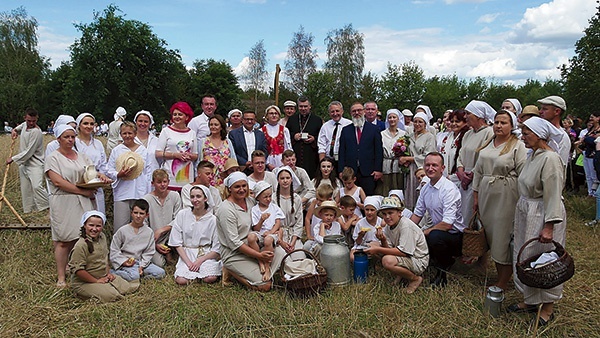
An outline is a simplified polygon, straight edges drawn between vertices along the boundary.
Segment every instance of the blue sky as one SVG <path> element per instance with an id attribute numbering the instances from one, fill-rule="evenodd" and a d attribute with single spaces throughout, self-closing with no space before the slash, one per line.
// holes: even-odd
<path id="1" fill-rule="evenodd" d="M 247 52 L 259 40 L 264 39 L 270 69 L 274 69 L 276 63 L 283 65 L 291 35 L 302 25 L 315 36 L 314 45 L 319 54 L 321 64 L 326 58 L 324 39 L 330 30 L 340 28 L 350 23 L 363 34 L 366 52 L 365 69 L 381 75 L 385 72 L 387 63 L 400 64 L 414 60 L 425 72 L 426 76 L 455 74 L 462 78 L 481 76 L 498 81 L 520 84 L 529 78 L 544 80 L 549 77 L 556 79 L 560 76 L 557 67 L 566 62 L 574 53 L 574 44 L 583 34 L 583 30 L 596 11 L 596 2 L 592 0 L 558 0 L 550 1 L 528 0 L 323 0 L 202 0 L 148 1 L 22 0 L 2 0 L 0 11 L 8 11 L 23 5 L 29 14 L 38 20 L 40 53 L 50 58 L 54 68 L 69 57 L 68 47 L 80 36 L 73 23 L 91 23 L 94 11 L 102 11 L 111 3 L 117 4 L 126 18 L 148 23 L 156 35 L 167 41 L 169 48 L 178 49 L 188 67 L 197 59 L 213 58 L 227 61 L 238 74 L 245 65 Z"/>

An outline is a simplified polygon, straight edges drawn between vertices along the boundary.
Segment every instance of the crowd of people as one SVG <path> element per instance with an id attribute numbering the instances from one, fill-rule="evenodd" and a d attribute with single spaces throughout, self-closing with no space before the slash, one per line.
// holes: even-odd
<path id="1" fill-rule="evenodd" d="M 551 96 L 538 100 L 538 106 L 522 106 L 517 99 L 506 99 L 497 110 L 484 101 L 471 101 L 466 107 L 445 112 L 442 119 L 431 125 L 433 114 L 427 105 L 418 105 L 414 111 L 390 109 L 382 115 L 375 102 L 353 103 L 349 109 L 351 119 L 345 118 L 343 104 L 335 100 L 328 105 L 329 119 L 325 122 L 313 112 L 308 98 L 284 102 L 282 116 L 280 108 L 272 104 L 259 117 L 255 111 L 230 110 L 226 119 L 216 113 L 217 99 L 210 94 L 202 97 L 201 113 L 196 114 L 186 102 L 176 102 L 170 109 L 170 123 L 164 126 L 158 138 L 150 131 L 155 122 L 150 112 L 142 110 L 129 122 L 125 108 L 119 107 L 107 129 L 107 150 L 96 138 L 94 115 L 85 112 L 76 118 L 61 114 L 52 126 L 55 139 L 44 152 L 35 110 L 26 110 L 24 123 L 12 131 L 13 137 L 21 136 L 20 153 L 6 161 L 19 163 L 24 212 L 49 209 L 58 280 L 57 286 L 67 286 L 67 268 L 71 274 L 71 286 L 79 297 L 112 301 L 139 288 L 139 278 L 163 278 L 165 264 L 175 263 L 175 283 L 185 285 L 197 280 L 212 284 L 220 278 L 225 286 L 234 279 L 251 289 L 268 291 L 285 254 L 303 248 L 318 256 L 325 236 L 334 234 L 346 236 L 352 257 L 358 249 L 365 252 L 396 277 L 396 282 L 406 281 L 406 293 L 413 293 L 423 284 L 423 271 L 432 269 L 430 284 L 441 288 L 448 284 L 447 273 L 458 258 L 468 263 L 485 258 L 462 256 L 463 231 L 475 215 L 482 220 L 498 278 L 494 285 L 507 290 L 512 275 L 524 301 L 507 307 L 510 312 L 534 312 L 541 306 L 539 322 L 543 326 L 553 319 L 553 303 L 562 297 L 562 285 L 548 290 L 525 286 L 513 272 L 517 252 L 529 238 L 540 239 L 523 252 L 526 257 L 549 249 L 553 240 L 564 245 L 566 221 L 562 193 L 573 157 L 572 146 L 585 145 L 584 162 L 590 195 L 599 194 L 593 161 L 600 131 L 598 115 L 591 115 L 587 130 L 579 140 L 570 127 L 560 126 L 567 105 L 561 97 Z M 113 237 L 109 248 L 104 232 L 106 203 L 113 204 Z M 113 201 L 105 201 L 102 185 L 112 184 Z M 41 188 L 45 177 L 49 189 Z"/>

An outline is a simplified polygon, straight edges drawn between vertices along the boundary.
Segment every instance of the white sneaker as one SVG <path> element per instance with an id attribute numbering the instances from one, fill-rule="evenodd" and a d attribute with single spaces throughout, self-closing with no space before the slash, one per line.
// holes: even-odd
<path id="1" fill-rule="evenodd" d="M 594 221 L 586 222 L 585 225 L 589 227 L 596 226 L 599 222 L 599 220 L 592 220 Z"/>

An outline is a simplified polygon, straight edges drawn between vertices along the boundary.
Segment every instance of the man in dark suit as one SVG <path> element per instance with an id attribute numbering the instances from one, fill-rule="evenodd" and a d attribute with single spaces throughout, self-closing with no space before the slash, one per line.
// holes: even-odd
<path id="1" fill-rule="evenodd" d="M 254 111 L 244 111 L 242 122 L 243 127 L 235 129 L 229 132 L 229 138 L 233 145 L 234 150 L 236 154 L 237 161 L 240 166 L 247 166 L 245 171 L 247 174 L 252 172 L 251 167 L 251 160 L 250 156 L 254 150 L 261 150 L 268 155 L 266 139 L 262 131 L 253 129 L 256 121 L 256 115 Z"/>
<path id="2" fill-rule="evenodd" d="M 318 155 L 318 146 L 317 139 L 323 123 L 322 119 L 318 116 L 311 113 L 311 108 L 310 101 L 305 97 L 298 98 L 298 108 L 299 112 L 289 117 L 288 121 L 286 125 L 290 133 L 293 151 L 295 152 L 297 161 L 296 166 L 300 167 L 306 170 L 310 178 L 314 178 L 318 165 L 319 160 Z"/>
<path id="3" fill-rule="evenodd" d="M 386 130 L 385 123 L 377 118 L 378 108 L 376 102 L 372 101 L 371 101 L 364 103 L 365 117 L 365 118 L 367 122 L 377 126 L 378 127 L 380 131 Z"/>
<path id="4" fill-rule="evenodd" d="M 341 173 L 345 167 L 351 167 L 354 171 L 357 178 L 357 184 L 363 188 L 367 196 L 374 194 L 376 183 L 382 176 L 382 168 L 383 154 L 381 134 L 379 128 L 375 125 L 366 121 L 364 116 L 365 111 L 361 103 L 356 103 L 351 106 L 351 114 L 353 123 L 344 127 L 341 134 L 340 139 L 338 170 Z"/>

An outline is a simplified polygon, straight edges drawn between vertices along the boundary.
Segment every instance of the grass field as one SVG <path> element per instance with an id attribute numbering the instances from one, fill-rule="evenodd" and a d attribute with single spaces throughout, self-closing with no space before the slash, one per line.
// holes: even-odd
<path id="1" fill-rule="evenodd" d="M 399 287 L 391 285 L 393 278 L 380 270 L 365 284 L 328 289 L 323 295 L 309 299 L 291 299 L 281 288 L 269 293 L 250 292 L 238 285 L 224 289 L 220 284 L 212 285 L 195 284 L 185 287 L 176 286 L 172 277 L 173 267 L 167 267 L 168 277 L 161 281 L 143 281 L 139 291 L 119 302 L 108 304 L 99 304 L 74 298 L 69 290 L 55 289 L 55 269 L 49 230 L 0 230 L 0 337 L 55 337 L 72 336 L 163 337 L 171 336 L 190 337 L 414 337 L 531 337 L 530 316 L 507 314 L 495 320 L 481 312 L 487 274 L 473 268 L 458 266 L 449 276 L 449 286 L 442 290 L 422 288 L 412 295 L 405 295 Z M 600 337 L 600 265 L 598 250 L 600 228 L 588 228 L 582 223 L 593 218 L 596 201 L 582 196 L 567 196 L 565 201 L 568 214 L 567 249 L 574 258 L 576 265 L 576 274 L 565 286 L 564 297 L 556 306 L 556 320 L 537 334 L 546 337 Z M 11 165 L 6 193 L 7 198 L 21 211 L 16 165 Z M 25 221 L 32 224 L 49 223 L 46 212 L 24 216 Z M 17 224 L 16 218 L 4 206 L 0 215 L 0 224 Z M 8 156 L 10 138 L 0 135 L 0 160 Z M 506 291 L 505 306 L 522 299 L 513 288 Z M 488 284 L 496 278 L 492 267 L 487 269 Z"/>

